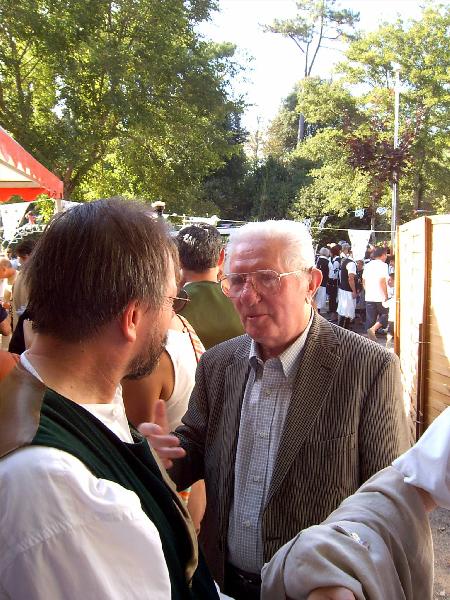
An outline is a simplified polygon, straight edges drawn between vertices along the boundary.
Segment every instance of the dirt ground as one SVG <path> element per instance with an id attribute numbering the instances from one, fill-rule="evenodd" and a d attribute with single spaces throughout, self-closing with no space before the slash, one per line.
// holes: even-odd
<path id="1" fill-rule="evenodd" d="M 450 600 L 450 511 L 443 509 L 437 509 L 431 514 L 430 519 L 433 537 L 435 557 L 435 576 L 433 600 Z"/>

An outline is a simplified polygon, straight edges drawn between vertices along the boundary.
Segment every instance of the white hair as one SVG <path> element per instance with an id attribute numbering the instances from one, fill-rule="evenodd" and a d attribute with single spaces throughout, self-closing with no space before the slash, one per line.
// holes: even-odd
<path id="1" fill-rule="evenodd" d="M 319 255 L 322 256 L 328 257 L 330 254 L 329 249 L 325 247 L 322 247 L 319 252 Z"/>
<path id="2" fill-rule="evenodd" d="M 286 270 L 308 269 L 314 266 L 315 260 L 311 235 L 306 227 L 302 223 L 288 220 L 269 220 L 262 222 L 251 222 L 231 232 L 226 249 L 225 271 L 229 269 L 230 258 L 233 253 L 236 246 L 243 242 L 252 242 L 256 240 L 262 240 L 268 243 L 275 240 L 281 240 L 283 244 L 282 259 L 285 266 Z"/>

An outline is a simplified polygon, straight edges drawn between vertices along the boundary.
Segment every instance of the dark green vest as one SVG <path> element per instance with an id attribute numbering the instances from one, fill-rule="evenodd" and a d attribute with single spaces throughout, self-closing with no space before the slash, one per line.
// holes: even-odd
<path id="1" fill-rule="evenodd" d="M 192 557 L 192 548 L 183 517 L 173 497 L 173 493 L 163 480 L 161 473 L 145 439 L 132 427 L 132 433 L 135 443 L 124 443 L 100 421 L 83 408 L 52 391 L 47 389 L 42 405 L 39 427 L 31 444 L 52 447 L 68 452 L 83 462 L 95 476 L 115 482 L 137 494 L 143 510 L 158 529 L 171 581 L 172 598 L 178 600 L 215 599 L 219 597 L 201 554 L 199 558 L 199 563 L 191 582 L 187 582 L 186 569 Z M 130 588 L 134 584 L 130 580 Z"/>

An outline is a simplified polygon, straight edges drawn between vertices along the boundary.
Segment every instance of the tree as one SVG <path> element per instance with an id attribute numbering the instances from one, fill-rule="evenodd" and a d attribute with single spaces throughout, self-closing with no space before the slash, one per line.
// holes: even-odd
<path id="1" fill-rule="evenodd" d="M 290 214 L 297 218 L 312 216 L 318 220 L 322 215 L 333 214 L 342 219 L 356 208 L 364 208 L 373 216 L 376 208 L 384 207 L 390 210 L 391 196 L 389 185 L 396 170 L 401 170 L 400 203 L 400 222 L 406 221 L 425 208 L 439 213 L 450 210 L 450 182 L 448 129 L 449 117 L 449 99 L 446 75 L 450 57 L 445 33 L 450 24 L 448 7 L 425 8 L 421 20 L 382 26 L 379 30 L 352 42 L 347 52 L 348 60 L 337 67 L 345 77 L 334 83 L 312 78 L 302 82 L 299 93 L 299 107 L 315 130 L 293 154 L 314 161 L 315 165 L 309 173 L 310 185 L 300 188 Z M 393 99 L 394 57 L 401 67 L 402 85 L 400 108 L 400 148 L 393 149 Z"/>
<path id="2" fill-rule="evenodd" d="M 160 195 L 170 190 L 173 196 L 196 185 L 203 176 L 221 163 L 228 150 L 228 131 L 222 126 L 230 113 L 241 109 L 228 96 L 228 83 L 234 72 L 232 60 L 234 46 L 206 43 L 196 33 L 194 27 L 198 21 L 207 18 L 214 5 L 210 0 L 194 0 L 185 3 L 181 0 L 101 0 L 4 0 L 0 7 L 0 123 L 45 165 L 63 178 L 66 197 L 86 197 L 92 189 L 101 188 L 110 193 L 125 192 Z M 92 180 L 106 173 L 106 180 Z M 121 187 L 110 189 L 108 182 Z"/>
<path id="3" fill-rule="evenodd" d="M 381 120 L 375 117 L 370 122 L 370 130 L 363 133 L 348 130 L 344 138 L 344 143 L 349 150 L 347 159 L 351 167 L 356 169 L 366 174 L 368 178 L 368 189 L 370 196 L 370 206 L 369 211 L 371 220 L 370 225 L 373 231 L 375 227 L 375 220 L 376 210 L 382 199 L 388 184 L 398 183 L 400 176 L 411 156 L 410 149 L 417 135 L 417 131 L 420 126 L 420 118 L 418 117 L 415 127 L 404 131 L 398 145 L 394 146 L 393 141 L 386 136 L 386 128 Z"/>
<path id="4" fill-rule="evenodd" d="M 270 124 L 267 133 L 267 137 L 264 146 L 264 152 L 265 156 L 271 156 L 276 158 L 280 158 L 295 149 L 297 144 L 298 115 L 297 106 L 297 95 L 298 91 L 296 87 L 284 100 L 280 110 Z"/>
<path id="5" fill-rule="evenodd" d="M 376 108 L 379 115 L 393 123 L 393 83 L 395 63 L 399 64 L 402 83 L 400 110 L 400 124 L 405 128 L 420 118 L 420 126 L 411 149 L 411 159 L 404 172 L 400 199 L 416 210 L 449 205 L 450 173 L 448 160 L 449 144 L 448 137 L 450 117 L 448 82 L 448 66 L 450 62 L 450 48 L 448 42 L 448 31 L 450 24 L 450 10 L 447 5 L 426 6 L 422 18 L 404 23 L 400 20 L 394 25 L 387 25 L 351 44 L 347 53 L 348 60 L 338 67 L 350 83 L 365 86 L 368 91 L 361 100 L 367 106 Z"/>
<path id="6" fill-rule="evenodd" d="M 309 161 L 297 158 L 285 162 L 270 156 L 266 160 L 247 176 L 244 186 L 246 190 L 246 195 L 253 200 L 252 218 L 257 220 L 276 219 L 284 219 L 288 217 L 289 211 L 299 187 L 305 184 L 307 173 L 310 167 Z"/>
<path id="7" fill-rule="evenodd" d="M 268 32 L 279 34 L 292 40 L 303 55 L 303 79 L 311 76 L 312 70 L 321 47 L 328 41 L 332 42 L 344 38 L 349 39 L 354 36 L 354 28 L 359 19 L 359 14 L 346 9 L 335 8 L 336 0 L 304 0 L 296 2 L 297 14 L 293 19 L 277 20 L 263 29 Z M 300 113 L 299 118 L 297 142 L 302 142 L 305 136 L 305 122 L 303 113 Z"/>

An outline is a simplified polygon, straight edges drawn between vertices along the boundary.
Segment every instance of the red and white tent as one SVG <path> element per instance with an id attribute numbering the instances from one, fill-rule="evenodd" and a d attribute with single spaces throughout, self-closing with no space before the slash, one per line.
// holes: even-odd
<path id="1" fill-rule="evenodd" d="M 15 195 L 21 196 L 26 201 L 31 201 L 41 194 L 46 194 L 52 198 L 59 199 L 63 198 L 63 182 L 41 164 L 7 133 L 4 129 L 0 126 L 0 203 L 8 200 Z"/>

